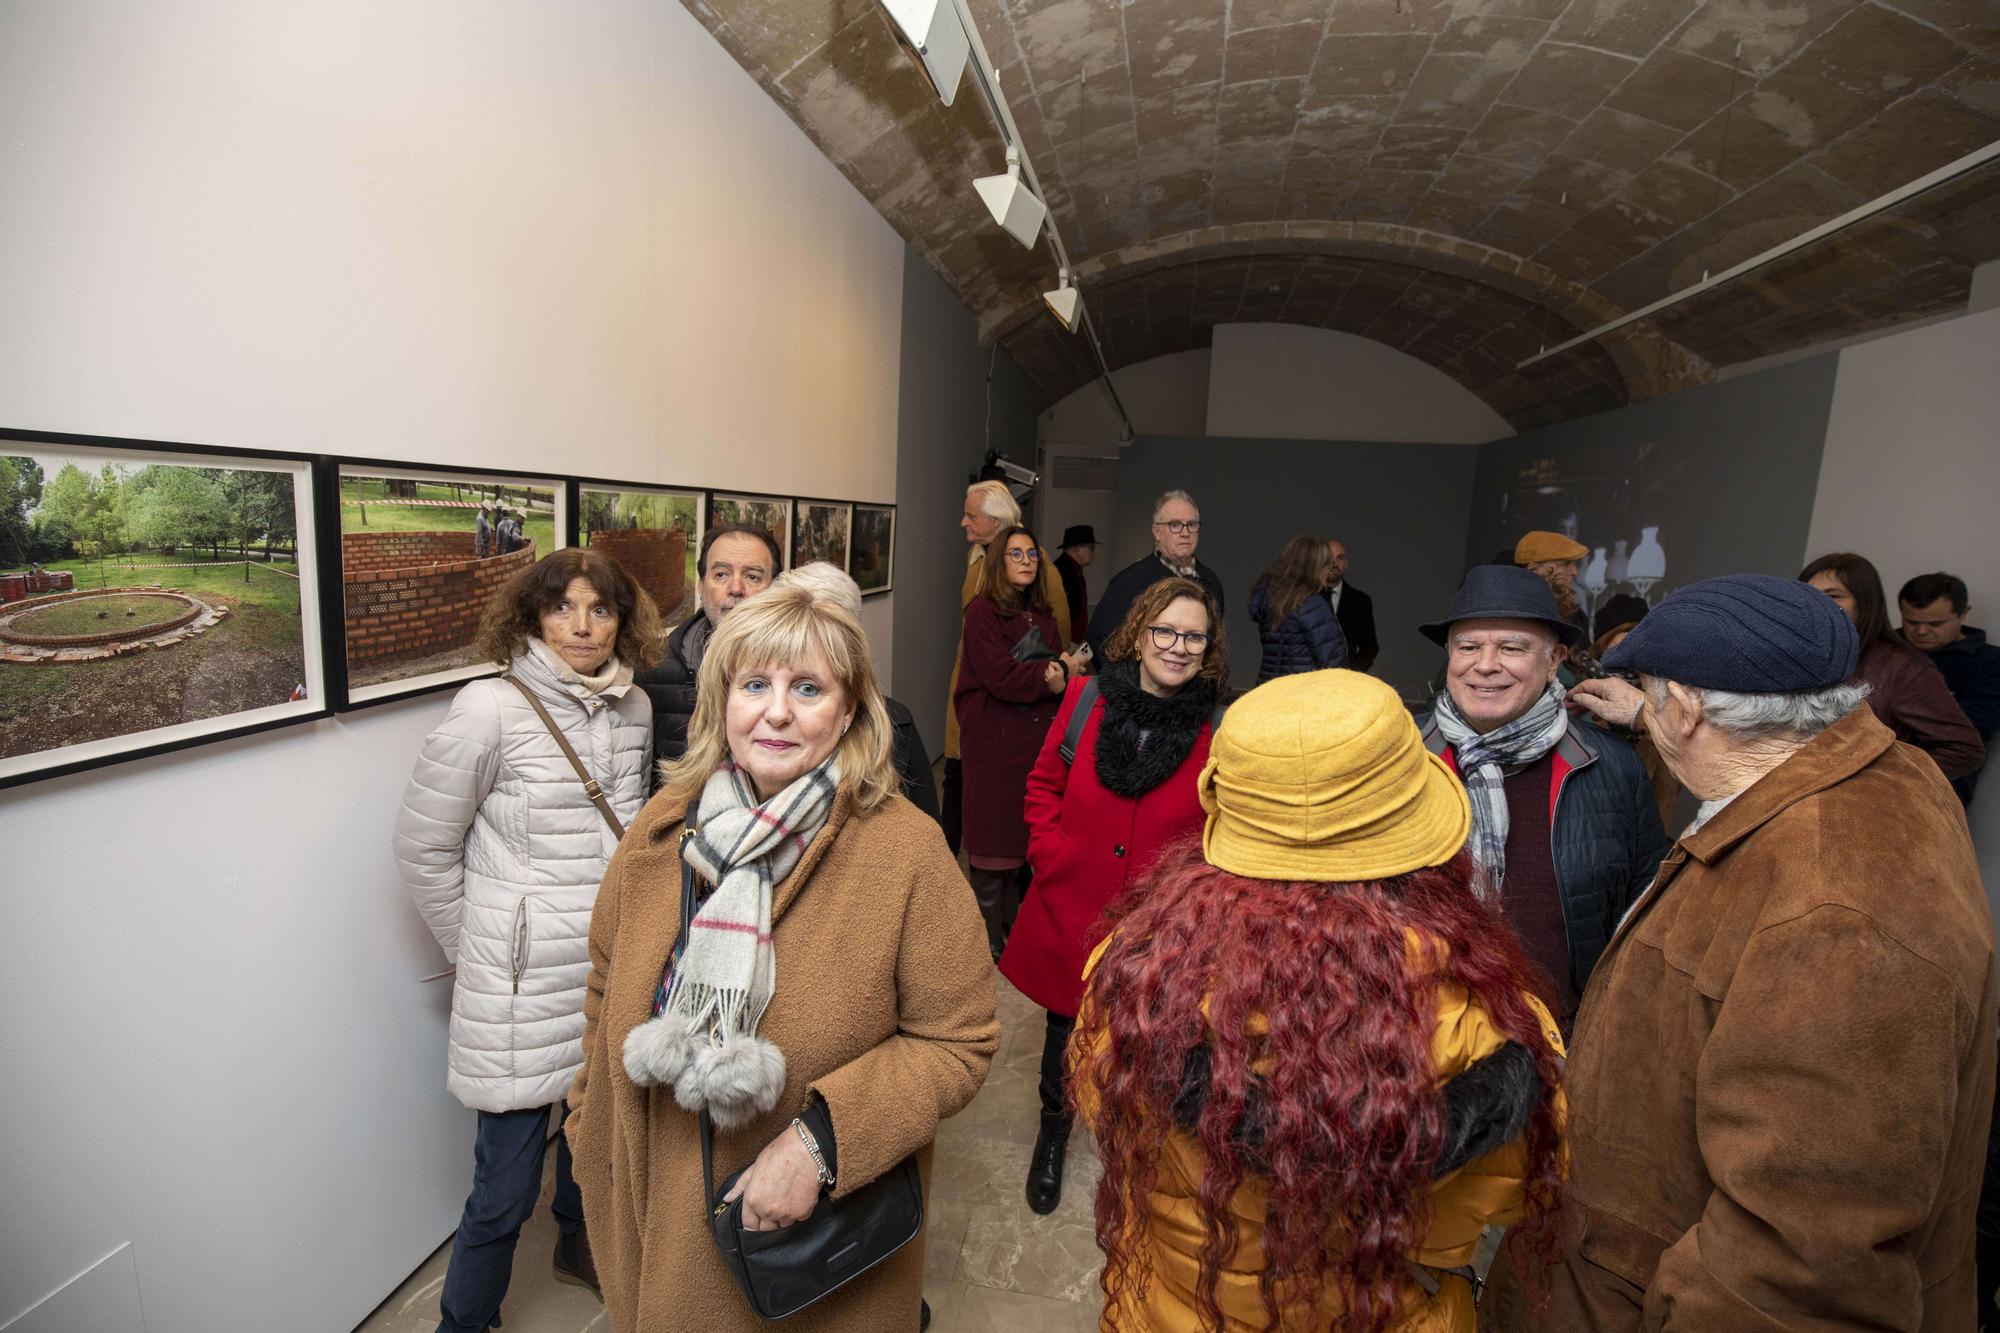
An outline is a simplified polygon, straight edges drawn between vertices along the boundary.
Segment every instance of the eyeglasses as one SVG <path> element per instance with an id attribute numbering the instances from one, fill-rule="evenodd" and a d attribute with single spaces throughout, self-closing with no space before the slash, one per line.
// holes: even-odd
<path id="1" fill-rule="evenodd" d="M 1199 655 L 1204 652 L 1212 637 L 1206 633 L 1177 631 L 1165 625 L 1149 625 L 1147 629 L 1157 650 L 1164 652 L 1172 650 L 1178 644 L 1183 644 L 1189 653 Z"/>
<path id="2" fill-rule="evenodd" d="M 1005 554 L 1007 559 L 1014 562 L 1024 564 L 1037 563 L 1040 558 L 1040 552 L 1035 549 L 1017 549 L 1008 549 Z"/>
<path id="3" fill-rule="evenodd" d="M 1189 521 L 1171 520 L 1162 522 L 1156 521 L 1152 526 L 1159 527 L 1164 527 L 1174 535 L 1182 535 L 1198 533 L 1201 526 L 1199 520 Z"/>

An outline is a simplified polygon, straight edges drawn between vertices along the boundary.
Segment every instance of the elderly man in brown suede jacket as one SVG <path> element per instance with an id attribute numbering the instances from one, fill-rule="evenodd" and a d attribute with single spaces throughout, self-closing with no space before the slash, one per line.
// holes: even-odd
<path id="1" fill-rule="evenodd" d="M 1694 584 L 1666 599 L 1606 662 L 1639 673 L 1640 687 L 1596 682 L 1571 696 L 1611 721 L 1643 722 L 1673 773 L 1704 803 L 1613 937 L 1583 995 L 1569 1069 L 1571 1179 L 1547 1310 L 1534 1310 L 1530 1256 L 1504 1251 L 1480 1317 L 1496 1330 L 1915 1330 L 1966 1333 L 1984 1312 L 1974 1282 L 1974 1216 L 1993 1092 L 1996 1045 L 1993 928 L 1963 816 L 1936 766 L 1876 721 L 1852 675 L 1858 644 L 1844 616 L 1776 577 L 1734 576 Z"/>

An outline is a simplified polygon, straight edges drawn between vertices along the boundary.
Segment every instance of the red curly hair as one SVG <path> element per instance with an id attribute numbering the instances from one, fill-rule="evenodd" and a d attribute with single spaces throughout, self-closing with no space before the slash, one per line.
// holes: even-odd
<path id="1" fill-rule="evenodd" d="M 1330 1287 L 1345 1301 L 1343 1328 L 1376 1333 L 1395 1318 L 1413 1255 L 1430 1229 L 1432 1172 L 1445 1132 L 1444 1102 L 1430 1056 L 1440 981 L 1462 985 L 1504 1034 L 1532 1051 L 1545 1092 L 1527 1130 L 1526 1214 L 1509 1243 L 1543 1270 L 1554 1260 L 1562 1167 L 1555 1097 L 1561 1066 L 1525 996 L 1548 1000 L 1547 988 L 1508 928 L 1472 895 L 1472 865 L 1463 852 L 1447 864 L 1380 881 L 1337 885 L 1248 879 L 1208 865 L 1191 839 L 1175 847 L 1108 912 L 1112 933 L 1093 975 L 1078 1033 L 1072 1079 L 1089 1080 L 1099 1102 L 1092 1127 L 1104 1167 L 1096 1197 L 1096 1237 L 1107 1258 L 1102 1281 L 1110 1301 L 1145 1291 L 1147 1207 L 1193 1050 L 1209 1047 L 1210 1089 L 1195 1126 L 1204 1161 L 1198 1199 L 1205 1229 L 1196 1299 L 1203 1327 L 1222 1328 L 1217 1283 L 1238 1242 L 1229 1202 L 1248 1177 L 1263 1176 L 1269 1185 L 1260 1291 L 1273 1328 L 1286 1308 L 1314 1303 Z M 1253 1062 L 1265 1063 L 1254 1150 L 1246 1146 Z M 1428 942 L 1425 964 L 1412 967 L 1407 931 Z M 1264 1016 L 1269 1034 L 1254 1037 L 1245 1029 L 1253 1015 Z"/>

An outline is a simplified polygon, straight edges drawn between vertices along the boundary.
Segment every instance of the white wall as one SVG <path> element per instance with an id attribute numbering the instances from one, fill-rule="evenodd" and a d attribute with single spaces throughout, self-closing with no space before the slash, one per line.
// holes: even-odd
<path id="1" fill-rule="evenodd" d="M 1841 350 L 1808 545 L 1808 558 L 1839 549 L 1863 553 L 1877 565 L 1890 599 L 1909 577 L 1942 569 L 1966 579 L 1973 601 L 1972 623 L 2000 637 L 2000 542 L 1995 535 L 1995 517 L 2000 514 L 2000 350 L 2000 308 Z M 2000 767 L 1990 761 L 1969 816 L 1989 893 L 2000 915 Z"/>
<path id="2" fill-rule="evenodd" d="M 14 0 L 0 19 L 0 425 L 70 431 L 894 500 L 902 244 L 888 227 L 681 7 L 644 0 L 363 2 L 329 6 Z M 0 1009 L 10 1016 L 0 1092 L 0 1326 L 128 1240 L 148 1333 L 348 1329 L 451 1231 L 470 1176 L 472 1118 L 443 1092 L 445 989 L 416 983 L 440 958 L 395 884 L 388 856 L 389 823 L 416 748 L 447 702 L 436 696 L 1 793 Z M 866 612 L 886 671 L 893 593 Z"/>
<path id="3" fill-rule="evenodd" d="M 1205 433 L 1215 437 L 1477 444 L 1515 433 L 1505 419 L 1465 387 L 1426 362 L 1380 342 L 1345 332 L 1294 325 L 1248 323 L 1217 326 L 1214 336 Z"/>
<path id="4" fill-rule="evenodd" d="M 1157 357 L 1113 372 L 1112 381 L 1137 434 L 1203 434 L 1208 412 L 1210 350 L 1196 349 Z M 1101 380 L 1094 380 L 1043 411 L 1038 420 L 1037 439 L 1045 447 L 1091 446 L 1118 443 L 1123 427 Z"/>

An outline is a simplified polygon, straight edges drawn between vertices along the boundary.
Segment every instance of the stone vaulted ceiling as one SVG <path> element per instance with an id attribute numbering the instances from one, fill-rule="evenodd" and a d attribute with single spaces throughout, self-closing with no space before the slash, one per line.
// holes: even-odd
<path id="1" fill-rule="evenodd" d="M 2000 138 L 2000 0 L 969 0 L 1114 367 L 1209 343 L 1216 323 L 1280 320 L 1365 334 L 1438 365 L 1520 427 L 1567 418 L 1701 381 L 1723 366 L 1964 306 L 1972 267 L 2000 255 L 2000 168 L 1989 165 L 1772 266 L 1585 347 L 1519 371 L 1522 357 L 1687 286 Z M 1055 284 L 1051 249 L 1022 250 L 990 221 L 970 182 L 1003 169 L 1003 141 L 969 78 L 949 109 L 935 99 L 875 0 L 685 0 L 686 5 L 964 298 L 1050 401 L 1099 374 L 1087 345 L 1043 314 L 1037 293 Z"/>

